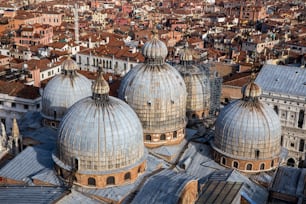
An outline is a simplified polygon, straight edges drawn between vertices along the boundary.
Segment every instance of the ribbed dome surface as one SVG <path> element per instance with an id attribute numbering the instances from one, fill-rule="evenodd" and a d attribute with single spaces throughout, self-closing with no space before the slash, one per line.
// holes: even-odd
<path id="1" fill-rule="evenodd" d="M 214 146 L 218 149 L 234 158 L 240 158 L 248 160 L 253 159 L 265 159 L 279 156 L 280 150 L 281 126 L 280 121 L 274 110 L 267 105 L 258 101 L 236 100 L 222 109 L 217 119 L 215 127 L 215 133 Z M 259 151 L 258 155 L 256 155 L 255 151 Z"/>
<path id="2" fill-rule="evenodd" d="M 43 92 L 42 101 L 42 109 L 41 113 L 43 117 L 52 120 L 60 121 L 64 115 L 67 109 L 71 106 L 76 102 L 92 94 L 91 89 L 91 84 L 90 80 L 74 71 L 74 73 L 66 74 L 63 73 L 54 77 L 53 79 L 49 81 Z"/>
<path id="3" fill-rule="evenodd" d="M 188 95 L 187 98 L 187 106 L 186 104 L 187 111 L 197 111 L 206 109 L 210 107 L 210 83 L 208 73 L 203 68 L 203 67 L 190 64 L 180 64 L 176 66 L 176 67 L 181 74 L 185 82 L 187 90 Z"/>
<path id="4" fill-rule="evenodd" d="M 185 83 L 177 70 L 168 64 L 158 65 L 150 65 L 146 64 L 144 65 L 140 65 L 130 70 L 127 75 L 123 79 L 119 91 L 119 97 L 127 101 L 127 102 L 136 112 L 142 123 L 145 133 L 163 133 L 176 130 L 185 126 L 186 95 L 187 96 Z"/>
<path id="5" fill-rule="evenodd" d="M 80 173 L 90 174 L 107 172 L 132 165 L 138 162 L 144 161 L 143 131 L 140 122 L 135 113 L 127 104 L 120 100 L 110 96 L 107 100 L 93 99 L 93 97 L 87 97 L 73 105 L 61 122 L 58 134 L 58 158 L 66 165 L 73 166 L 72 161 L 76 158 L 79 162 L 78 168 Z"/>
<path id="6" fill-rule="evenodd" d="M 157 37 L 153 37 L 153 39 L 145 43 L 142 48 L 142 53 L 144 57 L 145 57 L 147 61 L 152 62 L 152 59 L 156 59 L 153 61 L 157 62 L 158 60 L 159 64 L 163 62 L 167 56 L 168 52 L 168 50 L 165 44 L 160 40 Z"/>

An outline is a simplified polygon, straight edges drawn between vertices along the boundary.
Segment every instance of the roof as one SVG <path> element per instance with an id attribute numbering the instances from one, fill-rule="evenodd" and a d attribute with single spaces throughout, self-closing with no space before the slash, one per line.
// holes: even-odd
<path id="1" fill-rule="evenodd" d="M 142 203 L 143 204 L 172 203 L 178 203 L 180 198 L 181 194 L 185 187 L 189 182 L 196 181 L 195 177 L 188 175 L 184 173 L 178 173 L 168 169 L 162 171 L 155 175 L 149 178 L 136 196 L 132 202 L 132 204 Z"/>
<path id="2" fill-rule="evenodd" d="M 299 68 L 295 67 L 284 66 L 278 65 L 264 65 L 260 72 L 255 81 L 261 87 L 263 91 L 267 92 L 271 92 L 305 97 L 306 95 L 306 69 Z"/>
<path id="3" fill-rule="evenodd" d="M 40 97 L 39 90 L 39 88 L 37 87 L 29 86 L 22 84 L 24 83 L 16 82 L 10 82 L 0 81 L 0 93 L 10 95 L 8 96 L 13 96 L 26 99 L 36 99 Z"/>
<path id="4" fill-rule="evenodd" d="M 52 187 L 30 186 L 26 187 L 22 186 L 7 186 L 5 187 L 0 187 L 0 197 L 1 203 L 12 203 L 19 204 L 38 203 L 42 203 L 46 204 L 50 203 L 54 203 L 54 201 L 58 199 L 62 196 L 64 192 L 64 188 L 56 187 Z"/>
<path id="5" fill-rule="evenodd" d="M 306 169 L 295 168 L 291 167 L 285 167 L 281 166 L 283 167 L 279 167 L 274 178 L 271 189 L 270 190 L 276 192 L 293 196 L 296 196 L 303 195 L 304 185 L 304 180 L 306 173 Z"/>
<path id="6" fill-rule="evenodd" d="M 240 195 L 238 195 L 243 184 L 241 183 L 234 182 L 216 181 L 211 181 L 207 182 L 202 190 L 202 194 L 200 195 L 198 201 L 195 203 L 200 204 L 204 203 L 209 204 L 218 203 L 227 204 L 231 204 L 237 198 L 237 194 L 240 198 Z"/>
<path id="7" fill-rule="evenodd" d="M 76 191 L 72 189 L 70 194 L 67 195 L 57 202 L 55 203 L 62 204 L 85 204 L 83 203 L 90 204 L 98 204 L 98 203 L 102 204 L 106 204 L 107 203 L 100 200 L 99 201 L 92 198 L 90 198 L 81 193 Z"/>
<path id="8" fill-rule="evenodd" d="M 32 185 L 31 179 L 34 177 L 39 180 L 56 185 L 60 185 L 58 178 L 54 175 L 52 175 L 56 173 L 53 170 L 53 162 L 51 158 L 51 152 L 46 150 L 35 147 L 28 147 L 19 154 L 12 160 L 0 170 L 0 176 L 6 178 L 12 179 L 17 181 L 28 182 Z"/>

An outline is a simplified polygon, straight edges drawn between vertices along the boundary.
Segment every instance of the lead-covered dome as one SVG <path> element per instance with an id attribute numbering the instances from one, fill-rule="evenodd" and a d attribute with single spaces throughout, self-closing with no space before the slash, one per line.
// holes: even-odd
<path id="1" fill-rule="evenodd" d="M 145 44 L 143 49 L 143 53 L 146 58 L 145 64 L 139 65 L 129 71 L 122 80 L 119 92 L 119 97 L 124 100 L 134 109 L 141 121 L 144 129 L 144 135 L 145 145 L 148 147 L 154 147 L 166 144 L 171 144 L 180 142 L 184 137 L 184 130 L 186 123 L 185 119 L 186 103 L 186 87 L 183 79 L 175 68 L 164 62 L 166 57 L 167 49 L 164 43 L 155 36 L 153 39 Z"/>
<path id="2" fill-rule="evenodd" d="M 185 82 L 188 94 L 187 99 L 186 110 L 186 114 L 189 120 L 202 119 L 208 116 L 210 107 L 210 87 L 209 70 L 205 67 L 199 64 L 195 64 L 192 53 L 188 46 L 188 43 L 186 43 L 184 48 L 180 54 L 180 63 L 175 66 L 182 76 Z"/>
<path id="3" fill-rule="evenodd" d="M 84 185 L 93 185 L 86 179 L 95 178 L 95 186 L 99 187 L 103 187 L 107 185 L 119 185 L 128 181 L 135 180 L 140 172 L 144 171 L 145 163 L 145 153 L 142 136 L 142 126 L 135 112 L 124 102 L 114 97 L 108 96 L 109 88 L 107 83 L 103 78 L 101 74 L 92 86 L 92 96 L 81 100 L 71 107 L 61 122 L 58 133 L 58 154 L 53 156 L 56 164 L 61 168 L 69 171 L 76 170 L 77 183 Z M 113 178 L 113 182 L 108 183 L 106 177 Z"/>
<path id="4" fill-rule="evenodd" d="M 77 65 L 75 61 L 69 58 L 63 62 L 62 67 L 62 74 L 56 75 L 53 79 L 49 81 L 43 92 L 42 101 L 42 108 L 41 113 L 44 119 L 44 124 L 53 127 L 57 127 L 66 112 L 68 108 L 81 99 L 91 95 L 91 83 L 89 79 L 82 75 L 76 72 Z"/>
<path id="5" fill-rule="evenodd" d="M 217 161 L 226 166 L 233 167 L 243 171 L 264 171 L 276 168 L 280 152 L 281 124 L 279 118 L 273 109 L 266 104 L 259 101 L 258 98 L 260 91 L 260 87 L 252 81 L 242 89 L 244 95 L 243 99 L 234 101 L 222 109 L 217 119 L 215 127 L 215 136 L 213 146 L 216 151 L 215 153 L 215 157 Z"/>

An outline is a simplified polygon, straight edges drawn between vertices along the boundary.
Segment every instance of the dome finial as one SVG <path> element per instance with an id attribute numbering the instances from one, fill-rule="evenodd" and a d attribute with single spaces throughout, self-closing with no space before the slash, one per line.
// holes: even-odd
<path id="1" fill-rule="evenodd" d="M 97 72 L 98 72 L 98 74 L 97 79 L 93 82 L 92 87 L 92 95 L 93 99 L 100 101 L 106 101 L 108 98 L 110 89 L 108 84 L 106 80 L 104 79 L 103 74 L 102 68 L 99 68 Z"/>

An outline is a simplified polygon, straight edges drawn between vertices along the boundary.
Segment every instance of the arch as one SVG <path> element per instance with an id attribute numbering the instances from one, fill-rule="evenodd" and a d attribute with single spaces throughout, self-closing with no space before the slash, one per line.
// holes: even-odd
<path id="1" fill-rule="evenodd" d="M 88 185 L 92 186 L 96 186 L 96 182 L 95 178 L 89 177 L 88 180 Z"/>
<path id="2" fill-rule="evenodd" d="M 225 165 L 226 163 L 226 158 L 225 157 L 221 157 L 221 164 Z"/>
<path id="3" fill-rule="evenodd" d="M 131 178 L 131 174 L 132 173 L 128 172 L 124 175 L 124 180 L 130 180 Z"/>
<path id="4" fill-rule="evenodd" d="M 195 113 L 192 114 L 192 119 L 196 119 L 197 117 Z"/>
<path id="5" fill-rule="evenodd" d="M 272 160 L 271 163 L 271 168 L 275 167 L 274 166 L 274 160 Z"/>
<path id="6" fill-rule="evenodd" d="M 260 154 L 260 150 L 256 149 L 255 152 L 255 156 L 258 160 Z"/>
<path id="7" fill-rule="evenodd" d="M 161 140 L 166 140 L 166 135 L 165 134 L 161 134 L 160 139 Z"/>
<path id="8" fill-rule="evenodd" d="M 253 168 L 252 163 L 251 165 L 250 163 L 246 165 L 246 170 L 250 170 L 248 171 L 252 170 L 252 166 Z"/>
<path id="9" fill-rule="evenodd" d="M 145 138 L 146 141 L 151 141 L 151 135 L 146 135 Z"/>
<path id="10" fill-rule="evenodd" d="M 294 167 L 295 165 L 295 160 L 293 158 L 289 158 L 287 161 L 287 166 L 290 166 Z"/>
<path id="11" fill-rule="evenodd" d="M 239 168 L 239 164 L 238 161 L 233 161 L 232 167 L 233 166 L 235 168 Z"/>
<path id="12" fill-rule="evenodd" d="M 173 134 L 173 138 L 177 138 L 177 131 L 174 131 Z"/>
<path id="13" fill-rule="evenodd" d="M 265 165 L 266 164 L 262 163 L 260 165 L 260 170 L 264 170 L 265 169 Z"/>
<path id="14" fill-rule="evenodd" d="M 113 176 L 111 176 L 107 178 L 106 183 L 108 185 L 114 185 L 115 183 L 115 177 Z"/>

